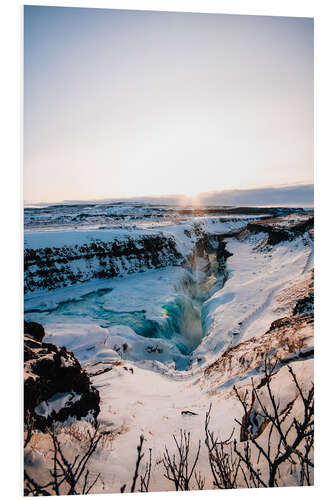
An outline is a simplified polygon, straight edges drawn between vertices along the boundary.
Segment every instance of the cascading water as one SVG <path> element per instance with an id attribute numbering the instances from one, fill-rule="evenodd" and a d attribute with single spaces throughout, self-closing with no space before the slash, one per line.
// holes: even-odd
<path id="1" fill-rule="evenodd" d="M 162 307 L 165 312 L 166 321 L 161 330 L 162 336 L 169 339 L 173 339 L 179 350 L 184 354 L 188 355 L 200 344 L 204 335 L 201 314 L 202 304 L 218 289 L 222 287 L 225 279 L 225 274 L 220 271 L 215 252 L 206 254 L 206 259 L 199 258 L 195 253 L 193 261 L 193 266 L 191 271 L 185 279 L 183 279 L 177 288 L 179 293 L 175 300 Z"/>
<path id="2" fill-rule="evenodd" d="M 173 301 L 163 306 L 163 309 L 165 317 L 165 322 L 161 325 L 160 332 L 162 336 L 168 339 L 173 340 L 176 345 L 182 354 L 188 355 L 200 344 L 203 334 L 201 319 L 201 312 L 199 307 L 194 305 L 189 297 L 185 295 L 180 295 Z"/>
<path id="3" fill-rule="evenodd" d="M 71 300 L 60 304 L 52 310 L 40 312 L 26 311 L 26 319 L 36 321 L 47 325 L 51 314 L 53 323 L 70 326 L 71 322 L 86 321 L 104 328 L 108 328 L 117 325 L 123 325 L 131 328 L 137 335 L 151 339 L 164 339 L 171 345 L 176 347 L 181 355 L 187 357 L 196 349 L 201 342 L 204 335 L 201 314 L 202 305 L 215 291 L 223 286 L 225 275 L 217 258 L 217 252 L 211 247 L 209 252 L 199 252 L 194 254 L 191 266 L 176 285 L 172 298 L 161 306 L 161 315 L 155 319 L 148 315 L 146 310 L 114 310 L 108 302 L 113 293 L 110 289 L 95 291 L 87 294 L 76 300 Z"/>

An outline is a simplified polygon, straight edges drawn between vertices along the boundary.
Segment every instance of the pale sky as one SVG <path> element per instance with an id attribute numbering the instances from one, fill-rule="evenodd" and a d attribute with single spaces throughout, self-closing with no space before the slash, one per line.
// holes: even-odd
<path id="1" fill-rule="evenodd" d="M 234 189 L 247 189 L 293 184 L 311 184 L 313 180 L 313 19 L 294 18 L 127 11 L 96 9 L 44 7 L 25 7 L 24 36 L 24 172 L 25 200 L 30 202 L 113 198 L 117 197 L 177 194 L 194 195 L 199 192 Z"/>

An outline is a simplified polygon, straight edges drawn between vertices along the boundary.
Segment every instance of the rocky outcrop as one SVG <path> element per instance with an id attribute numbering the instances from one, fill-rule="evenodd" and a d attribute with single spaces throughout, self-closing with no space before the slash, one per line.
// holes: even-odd
<path id="1" fill-rule="evenodd" d="M 303 298 L 300 298 L 295 305 L 293 312 L 294 315 L 300 315 L 302 316 L 312 314 L 313 316 L 314 310 L 314 294 L 312 291 L 310 294 Z"/>
<path id="2" fill-rule="evenodd" d="M 198 238 L 196 242 L 192 258 L 188 259 L 190 264 L 194 267 L 196 266 L 196 257 L 205 258 L 209 261 L 208 256 L 210 254 L 214 254 L 216 258 L 218 265 L 218 270 L 221 274 L 225 272 L 226 264 L 227 259 L 234 254 L 229 252 L 226 248 L 227 243 L 225 240 L 225 235 L 223 234 L 206 233 L 200 229 L 197 229 L 195 234 Z"/>
<path id="3" fill-rule="evenodd" d="M 100 400 L 99 393 L 91 384 L 88 374 L 84 371 L 72 352 L 67 351 L 65 347 L 60 348 L 50 343 L 43 342 L 44 330 L 42 326 L 37 323 L 31 323 L 25 322 L 24 327 L 24 412 L 26 421 L 29 415 L 33 416 L 35 428 L 42 430 L 51 425 L 53 421 L 63 422 L 70 417 L 78 419 L 85 418 L 96 419 L 100 410 L 99 406 Z"/>
<path id="4" fill-rule="evenodd" d="M 267 244 L 273 246 L 283 241 L 292 241 L 294 238 L 303 234 L 307 231 L 312 230 L 314 226 L 314 219 L 313 215 L 298 214 L 295 216 L 291 215 L 272 218 L 272 219 L 256 221 L 250 222 L 247 226 L 247 230 L 253 233 L 265 233 L 268 235 Z"/>
<path id="5" fill-rule="evenodd" d="M 302 361 L 313 358 L 314 354 L 313 339 L 313 313 L 305 315 L 294 315 L 278 319 L 272 322 L 270 327 L 265 334 L 258 338 L 253 337 L 227 350 L 213 363 L 204 370 L 205 384 L 209 383 L 212 388 L 221 387 L 225 384 L 230 387 L 230 381 L 241 381 L 262 373 L 266 360 L 270 367 L 276 367 L 276 372 L 295 361 Z M 267 379 L 264 375 L 256 386 L 256 391 L 250 387 L 248 411 L 243 416 L 240 429 L 240 441 L 246 441 L 251 437 L 255 439 L 261 435 L 270 421 L 262 415 L 262 409 L 257 397 L 257 390 L 265 388 L 267 400 Z M 278 412 L 281 417 L 291 409 L 295 401 L 295 395 L 291 396 L 286 393 L 284 400 L 278 408 Z"/>
<path id="6" fill-rule="evenodd" d="M 272 322 L 269 329 L 260 337 L 253 337 L 228 349 L 211 364 L 204 369 L 204 377 L 212 385 L 222 385 L 233 379 L 246 377 L 250 373 L 259 372 L 264 365 L 265 359 L 269 358 L 270 364 L 275 364 L 279 367 L 286 365 L 290 362 L 314 357 L 313 327 L 314 318 L 313 310 L 307 314 L 295 314 L 292 312 L 290 316 L 282 317 Z M 297 300 L 295 308 L 301 302 L 307 298 Z"/>
<path id="7" fill-rule="evenodd" d="M 158 234 L 149 236 L 143 236 L 137 239 L 133 239 L 106 241 L 96 240 L 88 244 L 54 247 L 39 248 L 35 249 L 26 248 L 24 254 L 24 286 L 25 292 L 43 289 L 50 290 L 81 282 L 86 282 L 92 279 L 109 278 L 139 272 L 144 269 L 151 269 L 182 264 L 183 258 L 177 249 L 175 239 Z"/>
<path id="8" fill-rule="evenodd" d="M 24 325 L 24 336 L 30 337 L 31 338 L 39 342 L 41 342 L 45 335 L 45 331 L 43 327 L 43 326 L 38 323 L 34 322 L 26 322 L 25 320 Z"/>

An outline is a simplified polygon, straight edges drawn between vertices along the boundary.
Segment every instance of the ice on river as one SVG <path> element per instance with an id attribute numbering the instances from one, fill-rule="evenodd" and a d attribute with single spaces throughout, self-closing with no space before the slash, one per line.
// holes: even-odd
<path id="1" fill-rule="evenodd" d="M 171 267 L 163 269 L 147 271 L 124 277 L 107 280 L 107 289 L 104 282 L 100 280 L 98 289 L 91 291 L 90 285 L 76 285 L 48 293 L 46 298 L 42 296 L 28 298 L 25 302 L 25 320 L 37 321 L 44 325 L 47 333 L 46 340 L 71 349 L 81 361 L 89 361 L 119 357 L 136 361 L 142 359 L 156 359 L 167 364 L 174 364 L 178 367 L 186 367 L 188 354 L 200 343 L 202 336 L 200 305 L 193 303 L 185 285 L 193 279 L 191 271 L 179 267 Z"/>

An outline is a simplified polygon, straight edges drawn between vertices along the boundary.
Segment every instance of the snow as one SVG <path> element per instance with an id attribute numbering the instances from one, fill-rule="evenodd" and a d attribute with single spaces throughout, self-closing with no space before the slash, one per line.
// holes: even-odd
<path id="1" fill-rule="evenodd" d="M 117 357 L 122 359 L 140 362 L 143 360 L 155 360 L 169 367 L 175 368 L 175 364 L 179 366 L 186 366 L 186 357 L 180 354 L 179 350 L 172 343 L 160 338 L 148 339 L 136 334 L 130 327 L 123 325 L 116 325 L 108 329 L 108 335 L 105 339 L 103 346 L 96 349 L 94 355 L 94 365 L 102 360 L 103 362 L 112 360 Z"/>
<path id="2" fill-rule="evenodd" d="M 25 316 L 26 320 L 34 320 L 42 323 L 46 331 L 46 341 L 52 342 L 59 346 L 64 345 L 76 355 L 80 361 L 94 361 L 102 357 L 115 357 L 114 349 L 110 352 L 110 342 L 107 351 L 105 345 L 110 336 L 114 335 L 115 329 L 110 324 L 109 320 L 117 313 L 144 313 L 144 319 L 162 323 L 166 318 L 166 313 L 163 307 L 174 300 L 179 294 L 177 288 L 189 272 L 179 267 L 165 268 L 165 269 L 148 271 L 134 275 L 106 280 L 99 283 L 101 294 L 96 287 L 97 283 L 76 285 L 59 290 L 51 291 L 46 294 L 34 294 L 26 299 L 25 304 L 26 312 Z M 148 339 L 135 334 L 132 329 L 128 327 L 127 332 L 131 332 L 130 339 L 125 335 L 124 342 L 130 340 L 131 347 L 126 354 L 134 360 L 145 359 L 158 359 L 167 363 L 171 361 L 180 362 L 183 358 L 172 343 L 153 338 L 154 344 L 163 350 L 163 357 L 160 353 L 149 352 L 145 349 L 152 346 L 152 342 Z"/>
<path id="3" fill-rule="evenodd" d="M 189 273 L 183 268 L 179 267 L 171 267 L 160 270 L 146 271 L 139 276 L 135 275 L 128 276 L 124 279 L 113 279 L 113 290 L 104 297 L 104 302 L 103 306 L 105 310 L 122 311 L 138 311 L 145 310 L 147 319 L 160 320 L 162 316 L 161 304 L 165 304 L 175 298 L 177 294 L 176 287 Z"/>
<path id="4" fill-rule="evenodd" d="M 288 285 L 291 286 L 294 281 L 302 275 L 311 250 L 306 247 L 301 237 L 291 241 L 282 242 L 269 250 L 261 251 L 256 247 L 265 241 L 265 234 L 259 234 L 242 241 L 234 239 L 228 241 L 227 250 L 233 254 L 228 260 L 228 278 L 223 288 L 217 291 L 203 306 L 203 323 L 206 334 L 203 341 L 193 355 L 205 359 L 209 358 L 210 353 L 220 352 L 247 339 L 260 336 L 267 331 L 272 321 L 279 318 L 280 314 L 276 310 L 276 298 L 279 292 Z"/>
<path id="5" fill-rule="evenodd" d="M 206 276 L 207 258 L 196 258 L 196 269 L 173 266 L 141 272 L 119 278 L 94 280 L 56 290 L 27 293 L 25 299 L 26 319 L 41 322 L 46 330 L 46 341 L 65 346 L 75 354 L 89 374 L 101 397 L 101 412 L 98 418 L 102 431 L 111 435 L 102 441 L 89 467 L 92 473 L 101 473 L 104 483 L 104 492 L 118 492 L 124 483 L 128 484 L 135 466 L 136 450 L 140 434 L 144 435 L 144 450 L 153 449 L 153 474 L 151 486 L 152 491 L 169 490 L 172 486 L 163 476 L 160 461 L 166 444 L 173 451 L 173 434 L 179 435 L 179 429 L 190 431 L 192 443 L 204 442 L 204 424 L 206 412 L 212 402 L 211 426 L 221 438 L 227 438 L 236 427 L 235 436 L 239 439 L 239 429 L 234 419 L 242 419 L 242 409 L 233 392 L 234 384 L 243 392 L 262 379 L 262 359 L 255 357 L 267 348 L 263 340 L 273 321 L 289 314 L 297 299 L 307 293 L 313 264 L 313 242 L 307 234 L 268 248 L 265 244 L 268 235 L 263 233 L 236 238 L 232 235 L 246 226 L 249 217 L 227 219 L 218 217 L 194 217 L 181 223 L 142 221 L 140 228 L 30 232 L 25 235 L 26 248 L 60 247 L 78 245 L 98 240 L 105 241 L 130 238 L 140 239 L 143 235 L 160 233 L 173 237 L 182 256 L 190 256 L 201 232 L 226 235 L 227 249 L 232 255 L 226 263 L 227 279 L 223 285 L 214 275 Z M 186 354 L 177 347 L 181 336 L 168 338 L 140 335 L 134 331 L 151 324 L 165 325 L 169 306 L 189 297 L 198 305 L 198 296 L 203 297 L 201 316 L 203 339 L 195 349 Z M 306 340 L 295 352 L 289 353 L 277 341 L 268 347 L 271 355 L 280 355 L 291 364 L 303 387 L 307 390 L 313 378 L 313 325 L 305 324 L 299 336 Z M 272 387 L 279 397 L 282 408 L 296 398 L 294 406 L 296 413 L 301 411 L 300 399 L 286 367 L 282 367 L 272 380 Z M 38 406 L 39 414 L 47 415 L 74 401 L 77 395 L 58 394 Z M 212 487 L 206 453 L 203 449 L 197 466 L 206 477 L 205 488 Z M 212 365 L 231 346 L 241 350 L 228 358 L 228 366 Z M 185 284 L 191 277 L 198 289 L 194 300 L 189 294 Z M 64 442 L 73 453 L 79 450 L 80 442 L 68 437 Z M 182 302 L 190 330 L 198 327 Z M 87 422 L 67 422 L 86 431 Z M 268 405 L 267 392 L 264 387 L 259 394 Z M 310 358 L 294 360 L 300 353 Z M 183 415 L 183 411 L 191 411 L 197 415 Z M 288 476 L 286 484 L 292 484 L 293 478 Z M 100 485 L 94 492 L 102 492 Z"/>
<path id="6" fill-rule="evenodd" d="M 127 353 L 121 353 L 122 359 L 159 361 L 169 366 L 185 366 L 183 357 L 173 346 L 182 339 L 176 337 L 169 339 L 154 338 L 157 347 L 163 350 L 163 354 L 151 351 L 151 340 L 134 332 L 132 328 L 149 329 L 149 321 L 165 324 L 170 304 L 177 303 L 177 298 L 183 296 L 182 283 L 190 277 L 200 282 L 204 274 L 203 270 L 207 264 L 207 260 L 198 258 L 195 274 L 181 267 L 170 267 L 138 273 L 119 278 L 96 280 L 87 283 L 74 285 L 45 293 L 37 292 L 25 294 L 26 319 L 42 322 L 46 330 L 48 341 L 65 346 L 74 352 L 80 361 L 93 362 L 102 358 L 113 359 L 120 355 L 110 343 L 114 326 L 127 326 L 127 334 L 118 342 L 130 344 Z M 203 303 L 201 320 L 205 337 L 190 357 L 195 365 L 200 360 L 201 365 L 214 360 L 220 352 L 252 337 L 258 337 L 268 330 L 271 323 L 281 315 L 277 298 L 282 290 L 293 283 L 311 268 L 313 249 L 308 237 L 282 242 L 270 249 L 262 248 L 267 235 L 262 233 L 241 239 L 227 237 L 227 250 L 233 254 L 227 261 L 228 278 L 223 288 L 219 288 Z M 180 233 L 189 241 L 182 226 L 173 226 L 168 229 L 180 241 Z M 194 330 L 196 325 L 189 320 L 189 326 L 184 331 Z M 208 282 L 214 285 L 212 278 Z"/>
<path id="7" fill-rule="evenodd" d="M 136 456 L 133 452 L 141 433 L 145 436 L 145 451 L 152 445 L 153 451 L 153 468 L 157 469 L 156 462 L 161 458 L 165 445 L 172 447 L 172 434 L 179 435 L 179 429 L 185 428 L 192 433 L 193 442 L 196 443 L 197 438 L 204 438 L 203 434 L 205 413 L 209 405 L 209 398 L 193 380 L 185 382 L 166 377 L 161 374 L 135 367 L 133 374 L 121 368 L 116 372 L 112 371 L 107 374 L 94 378 L 94 383 L 101 392 L 103 402 L 99 420 L 104 429 L 118 429 L 120 434 L 117 439 L 112 442 L 112 451 L 105 449 L 101 450 L 97 468 L 102 467 L 102 474 L 108 480 L 111 491 L 119 491 L 121 481 L 129 476 L 129 471 L 133 470 Z M 171 486 L 166 481 L 153 485 L 154 489 L 167 489 Z M 234 402 L 225 404 L 223 414 L 227 414 L 234 406 Z M 111 470 L 106 465 L 112 456 L 118 457 Z M 184 416 L 180 413 L 185 410 L 191 410 L 199 415 L 193 416 Z M 226 431 L 230 430 L 228 424 Z"/>
<path id="8" fill-rule="evenodd" d="M 139 226 L 127 226 L 123 228 L 118 228 L 93 230 L 85 229 L 51 230 L 45 231 L 45 230 L 25 232 L 24 239 L 24 248 L 34 250 L 41 248 L 58 248 L 80 246 L 98 241 L 107 242 L 111 242 L 117 240 L 124 241 L 130 238 L 134 240 L 138 240 L 145 236 L 162 235 L 174 237 L 180 252 L 184 255 L 189 254 L 193 249 L 193 244 L 197 239 L 193 233 L 194 228 L 200 229 L 208 233 L 227 234 L 235 232 L 246 226 L 250 217 L 237 218 L 233 217 L 228 220 L 228 218 L 214 217 L 196 217 L 183 223 L 173 224 L 169 222 L 160 224 L 154 223 L 152 228 L 150 224 L 144 223 Z M 185 235 L 186 230 L 192 233 L 190 237 Z"/>
<path id="9" fill-rule="evenodd" d="M 43 401 L 35 408 L 35 412 L 39 415 L 47 418 L 52 415 L 52 412 L 58 413 L 62 408 L 70 406 L 81 399 L 81 395 L 79 395 L 75 393 L 57 393 L 53 395 L 50 399 Z"/>
<path id="10" fill-rule="evenodd" d="M 152 491 L 172 490 L 171 484 L 163 477 L 163 469 L 160 463 L 166 445 L 171 453 L 174 448 L 173 435 L 179 438 L 179 429 L 191 432 L 192 447 L 189 460 L 193 460 L 198 440 L 203 444 L 205 439 L 204 431 L 205 415 L 212 402 L 211 427 L 219 437 L 226 439 L 235 428 L 234 436 L 239 440 L 239 428 L 234 419 L 241 420 L 243 414 L 241 406 L 235 397 L 231 388 L 225 388 L 219 391 L 212 390 L 208 380 L 192 373 L 184 379 L 178 379 L 127 363 L 103 374 L 93 377 L 94 384 L 100 392 L 102 401 L 101 412 L 98 419 L 104 432 L 109 432 L 117 437 L 110 444 L 106 443 L 99 449 L 98 454 L 91 462 L 91 470 L 101 472 L 107 492 L 118 492 L 123 483 L 128 483 L 135 466 L 136 455 L 135 450 L 140 434 L 144 435 L 145 459 L 151 446 L 152 450 L 152 462 L 153 470 L 151 486 Z M 272 388 L 279 396 L 278 402 L 284 407 L 298 395 L 286 366 L 273 378 Z M 293 362 L 292 367 L 306 390 L 312 379 L 312 360 Z M 198 468 L 206 478 L 206 488 L 213 488 L 204 444 L 199 458 Z M 250 373 L 247 379 L 235 382 L 239 390 L 243 391 L 251 387 Z M 267 391 L 262 389 L 261 394 L 266 403 Z M 182 411 L 193 411 L 196 415 L 183 415 Z M 253 383 L 258 383 L 261 377 L 256 376 Z M 297 400 L 296 409 L 299 413 L 301 408 Z M 291 484 L 289 477 L 285 484 Z M 282 395 L 280 387 L 285 388 Z M 133 373 L 128 370 L 132 365 Z"/>
<path id="11" fill-rule="evenodd" d="M 70 247 L 75 245 L 80 246 L 97 241 L 108 242 L 116 240 L 125 240 L 129 237 L 133 239 L 138 239 L 145 235 L 152 234 L 148 231 L 141 230 L 139 231 L 129 228 L 124 229 L 100 230 L 79 230 L 57 231 L 37 231 L 24 233 L 24 245 L 25 249 L 30 249 L 35 250 L 39 248 L 45 248 L 49 247 L 56 248 Z"/>

